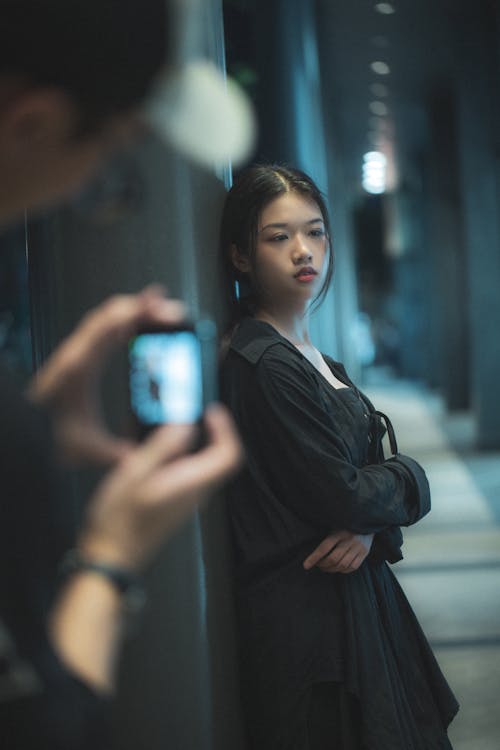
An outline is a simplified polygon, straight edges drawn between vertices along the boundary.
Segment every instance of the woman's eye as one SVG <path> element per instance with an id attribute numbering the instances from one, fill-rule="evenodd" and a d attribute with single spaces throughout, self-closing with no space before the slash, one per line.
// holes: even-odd
<path id="1" fill-rule="evenodd" d="M 284 234 L 278 234 L 280 235 L 276 235 L 270 238 L 272 242 L 273 241 L 278 242 L 287 240 L 288 238 L 288 236 Z"/>
<path id="2" fill-rule="evenodd" d="M 313 229 L 315 230 L 311 230 L 310 234 L 314 237 L 324 237 L 325 235 L 325 230 L 321 229 Z"/>

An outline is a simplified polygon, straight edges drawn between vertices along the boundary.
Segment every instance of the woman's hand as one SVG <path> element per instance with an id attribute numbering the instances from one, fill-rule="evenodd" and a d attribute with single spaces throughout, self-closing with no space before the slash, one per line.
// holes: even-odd
<path id="1" fill-rule="evenodd" d="M 355 534 L 345 529 L 328 535 L 304 561 L 303 566 L 306 570 L 316 567 L 327 573 L 351 573 L 358 569 L 370 551 L 374 534 L 363 535 Z"/>
<path id="2" fill-rule="evenodd" d="M 138 294 L 113 296 L 85 315 L 73 333 L 64 340 L 35 375 L 28 392 L 30 398 L 46 407 L 50 412 L 53 419 L 56 440 L 63 459 L 71 463 L 91 462 L 101 464 L 109 464 L 121 459 L 133 448 L 133 444 L 110 433 L 102 417 L 99 395 L 99 380 L 106 361 L 114 350 L 123 345 L 140 325 L 153 323 L 172 324 L 180 322 L 185 316 L 184 306 L 178 301 L 165 299 L 161 287 L 150 286 Z"/>

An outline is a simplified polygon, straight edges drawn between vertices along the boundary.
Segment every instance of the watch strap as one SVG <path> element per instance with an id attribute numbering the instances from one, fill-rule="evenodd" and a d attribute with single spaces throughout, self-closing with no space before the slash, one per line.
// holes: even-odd
<path id="1" fill-rule="evenodd" d="M 70 549 L 64 557 L 61 566 L 61 573 L 64 578 L 81 571 L 90 571 L 103 577 L 113 585 L 121 597 L 125 610 L 131 614 L 135 614 L 142 610 L 146 599 L 145 590 L 141 578 L 129 569 L 106 562 L 86 557 L 76 549 Z"/>

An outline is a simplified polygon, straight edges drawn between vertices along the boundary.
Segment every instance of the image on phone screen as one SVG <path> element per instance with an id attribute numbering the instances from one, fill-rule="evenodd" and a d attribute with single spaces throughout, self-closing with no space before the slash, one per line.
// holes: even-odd
<path id="1" fill-rule="evenodd" d="M 147 332 L 139 334 L 129 342 L 129 375 L 130 395 L 132 412 L 139 423 L 147 428 L 156 426 L 163 423 L 194 423 L 200 419 L 203 409 L 203 380 L 200 343 L 193 330 L 175 330 L 173 331 Z"/>

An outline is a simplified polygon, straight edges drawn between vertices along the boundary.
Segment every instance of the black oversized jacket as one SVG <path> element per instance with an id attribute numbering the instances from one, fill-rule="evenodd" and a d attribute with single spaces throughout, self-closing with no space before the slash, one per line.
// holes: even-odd
<path id="1" fill-rule="evenodd" d="M 407 602 L 384 560 L 400 560 L 400 526 L 417 522 L 430 508 L 428 484 L 422 469 L 415 461 L 399 454 L 381 463 L 374 463 L 380 424 L 371 404 L 353 387 L 348 395 L 333 388 L 299 351 L 269 325 L 249 318 L 240 323 L 223 364 L 221 376 L 222 397 L 232 410 L 242 435 L 247 455 L 246 467 L 229 490 L 229 511 L 234 538 L 237 604 L 240 626 L 242 685 L 252 747 L 277 749 L 291 739 L 304 719 L 300 712 L 302 692 L 317 681 L 341 680 L 360 698 L 363 716 L 363 738 L 368 750 L 435 750 L 449 747 L 444 729 L 458 708 Z M 360 533 L 376 533 L 372 553 L 357 572 L 346 576 L 325 574 L 318 570 L 304 571 L 302 561 L 329 532 L 344 528 Z M 342 366 L 327 358 L 334 375 L 348 386 L 352 386 Z M 352 400 L 346 409 L 346 396 Z"/>

